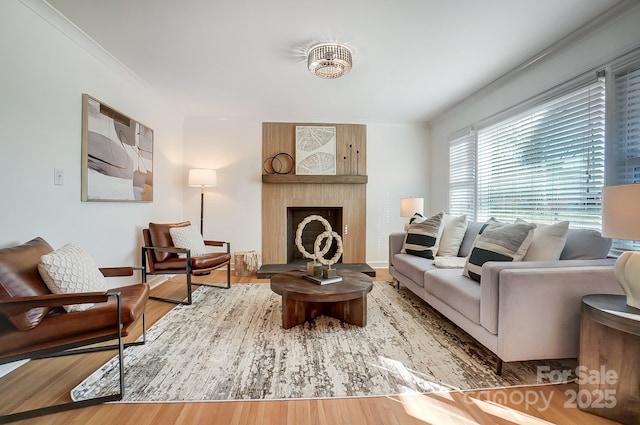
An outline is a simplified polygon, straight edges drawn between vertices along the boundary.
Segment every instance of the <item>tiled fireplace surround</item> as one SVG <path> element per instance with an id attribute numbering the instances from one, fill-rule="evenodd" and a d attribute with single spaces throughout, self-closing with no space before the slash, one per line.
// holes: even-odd
<path id="1" fill-rule="evenodd" d="M 336 150 L 337 158 L 349 158 L 349 151 L 359 150 L 358 159 L 352 157 L 353 162 L 350 167 L 346 161 L 337 161 L 337 172 L 335 176 L 298 176 L 294 174 L 270 174 L 263 172 L 262 183 L 262 264 L 281 264 L 289 262 L 287 232 L 293 225 L 287 223 L 288 207 L 305 207 L 305 213 L 313 213 L 312 208 L 342 208 L 341 227 L 333 230 L 340 234 L 343 240 L 343 252 L 342 261 L 346 263 L 365 263 L 366 233 L 366 125 L 336 124 L 263 123 L 263 161 L 281 152 L 285 152 L 295 157 L 295 127 L 301 125 L 336 126 Z M 358 176 L 354 173 L 357 168 Z"/>

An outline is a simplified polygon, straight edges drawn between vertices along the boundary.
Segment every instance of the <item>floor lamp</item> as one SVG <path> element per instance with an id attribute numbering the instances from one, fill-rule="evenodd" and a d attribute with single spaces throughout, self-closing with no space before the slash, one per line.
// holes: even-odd
<path id="1" fill-rule="evenodd" d="M 189 172 L 189 177 L 188 182 L 189 186 L 201 188 L 201 192 L 200 225 L 200 230 L 202 236 L 203 234 L 203 218 L 204 196 L 204 187 L 213 187 L 217 185 L 217 179 L 216 170 L 210 169 L 190 169 Z"/>

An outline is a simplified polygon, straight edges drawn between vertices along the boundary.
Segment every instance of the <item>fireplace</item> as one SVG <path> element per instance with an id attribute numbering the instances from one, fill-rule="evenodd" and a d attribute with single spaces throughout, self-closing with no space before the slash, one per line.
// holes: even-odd
<path id="1" fill-rule="evenodd" d="M 340 260 L 343 264 L 366 262 L 366 190 L 368 180 L 366 154 L 366 126 L 361 124 L 306 123 L 262 123 L 262 156 L 263 164 L 277 163 L 276 157 L 284 153 L 290 155 L 295 160 L 297 127 L 318 125 L 336 127 L 336 166 L 335 175 L 316 175 L 296 174 L 294 169 L 287 173 L 285 169 L 278 171 L 265 166 L 262 176 L 262 265 L 278 265 L 301 261 L 302 257 L 295 246 L 295 233 L 298 223 L 310 214 L 318 214 L 330 221 L 335 232 L 342 236 L 343 254 Z M 313 244 L 318 234 L 324 231 L 324 226 L 318 222 L 311 222 L 304 228 L 306 251 L 313 253 Z M 293 212 L 287 208 L 299 208 L 297 221 L 290 218 Z M 332 258 L 336 251 L 332 254 L 326 253 L 325 258 Z"/>
<path id="2" fill-rule="evenodd" d="M 299 225 L 305 218 L 311 215 L 317 215 L 321 216 L 328 221 L 335 232 L 342 236 L 343 207 L 287 207 L 287 263 L 294 263 L 310 261 L 300 253 L 295 243 L 296 237 L 296 232 Z M 318 235 L 322 233 L 326 230 L 322 222 L 315 220 L 308 223 L 304 228 L 302 235 L 302 244 L 307 252 L 314 253 L 314 244 Z M 334 240 L 330 249 L 324 256 L 326 258 L 331 258 L 335 255 L 337 248 L 337 244 Z M 326 242 L 326 238 L 320 246 L 324 247 Z M 342 263 L 342 257 L 337 261 Z"/>

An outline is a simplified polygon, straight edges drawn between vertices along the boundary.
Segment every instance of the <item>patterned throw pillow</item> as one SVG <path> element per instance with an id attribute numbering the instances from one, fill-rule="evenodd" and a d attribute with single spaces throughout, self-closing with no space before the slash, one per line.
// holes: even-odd
<path id="1" fill-rule="evenodd" d="M 420 223 L 426 220 L 426 219 L 423 215 L 419 213 L 415 213 L 410 219 L 409 221 L 405 223 L 404 227 L 404 231 L 407 232 L 409 228 L 409 226 L 413 223 Z"/>
<path id="2" fill-rule="evenodd" d="M 169 229 L 174 246 L 178 248 L 189 249 L 191 257 L 195 257 L 205 255 L 207 251 L 203 238 L 197 229 L 196 229 L 191 225 L 187 226 L 181 227 L 173 227 Z"/>
<path id="3" fill-rule="evenodd" d="M 505 224 L 493 221 L 489 221 L 483 228 L 477 237 L 471 252 L 468 257 L 463 274 L 472 279 L 480 282 L 482 266 L 485 262 L 492 261 L 506 261 L 510 262 L 522 260 L 532 240 L 536 225 L 528 223 Z"/>
<path id="4" fill-rule="evenodd" d="M 107 292 L 106 280 L 87 252 L 73 243 L 69 243 L 60 248 L 42 256 L 39 261 L 38 268 L 40 275 L 51 292 L 55 294 L 70 293 L 101 292 Z M 93 307 L 92 303 L 63 306 L 67 312 L 82 311 Z"/>
<path id="5" fill-rule="evenodd" d="M 405 253 L 430 259 L 434 259 L 435 255 L 438 250 L 439 239 L 442 232 L 442 226 L 444 214 L 445 213 L 441 212 L 433 216 L 420 222 L 415 221 L 410 224 L 403 246 L 402 252 Z"/>

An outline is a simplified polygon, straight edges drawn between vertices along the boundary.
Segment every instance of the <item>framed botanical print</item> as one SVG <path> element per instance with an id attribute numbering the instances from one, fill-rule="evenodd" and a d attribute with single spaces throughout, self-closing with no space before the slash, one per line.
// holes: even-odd
<path id="1" fill-rule="evenodd" d="M 296 136 L 295 140 L 296 154 L 296 175 L 336 175 L 336 127 L 322 126 L 296 126 Z"/>

